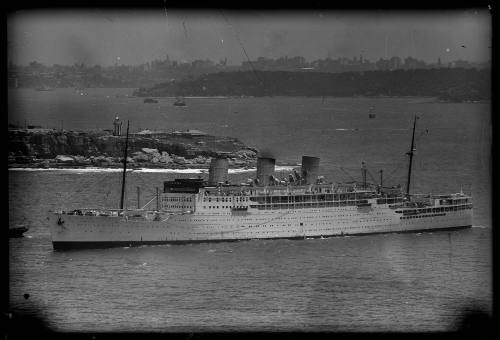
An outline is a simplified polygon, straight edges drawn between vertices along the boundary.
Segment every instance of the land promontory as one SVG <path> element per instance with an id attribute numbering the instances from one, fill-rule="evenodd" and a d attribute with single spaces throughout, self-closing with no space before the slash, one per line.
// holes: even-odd
<path id="1" fill-rule="evenodd" d="M 8 148 L 9 154 L 8 159 L 9 167 L 51 168 L 56 167 L 122 167 L 125 144 L 125 136 L 116 136 L 106 131 L 66 131 L 37 128 L 29 129 L 9 128 Z M 155 168 L 208 168 L 212 157 L 221 156 L 228 158 L 230 167 L 250 167 L 255 165 L 257 150 L 247 146 L 237 139 L 230 137 L 208 135 L 200 131 L 194 130 L 167 132 L 145 130 L 138 133 L 130 134 L 128 144 L 128 167 Z"/>
<path id="2" fill-rule="evenodd" d="M 364 96 L 423 96 L 436 97 L 441 100 L 457 102 L 487 100 L 491 97 L 491 84 L 490 69 L 439 68 L 433 69 L 398 70 L 356 72 L 334 73 L 317 72 L 251 71 L 223 72 L 207 74 L 193 78 L 189 78 L 179 81 L 164 82 L 148 88 L 140 88 L 134 92 L 135 96 L 273 96 L 324 96 L 341 97 Z"/>

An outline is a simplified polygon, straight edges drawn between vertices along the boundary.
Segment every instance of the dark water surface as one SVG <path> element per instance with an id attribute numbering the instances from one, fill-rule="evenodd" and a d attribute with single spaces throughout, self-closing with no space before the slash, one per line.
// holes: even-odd
<path id="1" fill-rule="evenodd" d="M 173 98 L 161 98 L 159 104 L 143 104 L 142 99 L 125 97 L 131 89 L 90 89 L 84 97 L 69 89 L 50 92 L 19 90 L 9 92 L 9 121 L 56 127 L 63 121 L 65 129 L 109 128 L 116 112 L 124 119 L 130 119 L 132 128 L 177 129 L 197 129 L 213 134 L 236 136 L 247 144 L 273 153 L 278 160 L 296 162 L 305 154 L 321 157 L 321 170 L 329 181 L 348 181 L 352 178 L 360 179 L 360 163 L 365 161 L 372 177 L 378 181 L 378 169 L 384 169 L 384 183 L 404 185 L 413 113 L 418 113 L 417 149 L 412 190 L 425 193 L 459 192 L 461 188 L 474 196 L 474 228 L 462 231 L 346 237 L 297 241 L 282 240 L 172 246 L 157 246 L 61 252 L 53 252 L 46 222 L 46 210 L 84 206 L 118 207 L 121 175 L 117 172 L 9 171 L 9 224 L 30 226 L 25 238 L 10 239 L 10 302 L 13 310 L 40 310 L 51 326 L 58 330 L 99 331 L 283 330 L 404 331 L 451 330 L 465 308 L 473 306 L 491 312 L 492 288 L 491 261 L 490 146 L 490 104 L 454 104 L 436 103 L 426 98 L 327 98 L 324 102 L 319 98 L 186 98 L 187 108 L 172 107 Z M 155 186 L 177 175 L 162 173 L 131 173 L 128 177 L 129 188 L 128 205 L 136 206 L 135 187 L 141 185 L 143 205 L 153 196 Z M 251 172 L 230 176 L 234 181 L 242 181 L 255 175 Z M 377 119 L 367 119 L 370 106 L 377 114 Z"/>

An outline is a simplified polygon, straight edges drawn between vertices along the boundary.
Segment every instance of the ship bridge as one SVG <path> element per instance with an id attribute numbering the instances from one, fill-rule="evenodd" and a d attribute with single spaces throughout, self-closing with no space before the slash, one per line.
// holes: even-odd
<path id="1" fill-rule="evenodd" d="M 190 178 L 186 179 L 176 179 L 172 181 L 164 181 L 164 189 L 161 198 L 161 210 L 179 212 L 194 212 L 196 208 L 195 202 L 201 187 L 204 185 L 203 179 L 195 178 Z"/>

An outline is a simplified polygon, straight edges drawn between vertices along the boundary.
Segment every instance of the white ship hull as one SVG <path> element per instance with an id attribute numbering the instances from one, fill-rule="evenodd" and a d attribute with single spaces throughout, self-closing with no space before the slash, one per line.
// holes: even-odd
<path id="1" fill-rule="evenodd" d="M 342 207 L 277 210 L 251 210 L 247 212 L 196 213 L 166 215 L 159 221 L 147 220 L 143 218 L 122 217 L 49 214 L 50 229 L 54 249 L 93 248 L 119 246 L 133 246 L 147 244 L 188 243 L 218 241 L 229 241 L 254 239 L 301 238 L 400 232 L 410 232 L 466 228 L 472 226 L 472 208 L 424 215 L 416 217 L 404 217 L 385 205 L 370 207 Z"/>
<path id="2" fill-rule="evenodd" d="M 244 240 L 257 239 L 300 238 L 399 232 L 409 232 L 464 228 L 472 226 L 472 199 L 461 192 L 456 194 L 422 196 L 413 198 L 409 193 L 416 121 L 415 115 L 411 147 L 408 153 L 410 160 L 406 196 L 395 187 L 385 189 L 381 184 L 375 188 L 366 184 L 366 170 L 363 165 L 363 183 L 359 189 L 355 183 L 344 185 L 337 183 L 325 183 L 323 176 L 318 176 L 319 158 L 303 155 L 300 174 L 295 171 L 286 178 L 279 179 L 275 177 L 275 159 L 262 157 L 257 158 L 257 177 L 249 183 L 232 184 L 227 180 L 228 168 L 228 158 L 212 158 L 208 181 L 198 178 L 165 180 L 161 197 L 157 188 L 155 211 L 133 210 L 123 210 L 123 202 L 126 172 L 126 161 L 124 165 L 120 210 L 85 209 L 49 214 L 50 230 L 54 249 L 86 248 L 151 244 Z M 128 125 L 124 160 L 127 160 Z"/>

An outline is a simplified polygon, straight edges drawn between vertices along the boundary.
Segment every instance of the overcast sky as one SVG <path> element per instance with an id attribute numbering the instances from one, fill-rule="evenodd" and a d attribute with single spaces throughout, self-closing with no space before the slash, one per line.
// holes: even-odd
<path id="1" fill-rule="evenodd" d="M 164 59 L 167 53 L 171 59 L 189 61 L 208 58 L 216 62 L 225 57 L 234 65 L 246 60 L 254 60 L 259 57 L 304 56 L 309 62 L 316 59 L 360 56 L 375 61 L 386 56 L 413 57 L 435 63 L 440 56 L 442 62 L 459 59 L 473 61 L 487 61 L 491 59 L 491 17 L 487 9 L 391 12 L 387 11 L 332 11 L 308 10 L 290 12 L 236 11 L 201 11 L 160 8 L 156 10 L 101 10 L 69 11 L 55 10 L 21 11 L 8 16 L 8 59 L 17 64 L 26 64 L 35 60 L 47 65 L 78 63 L 108 65 L 116 63 L 130 65 L 145 63 L 157 59 Z"/>

